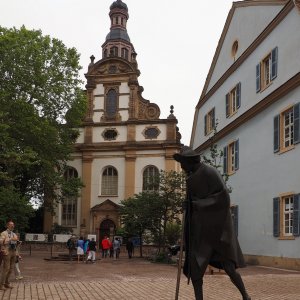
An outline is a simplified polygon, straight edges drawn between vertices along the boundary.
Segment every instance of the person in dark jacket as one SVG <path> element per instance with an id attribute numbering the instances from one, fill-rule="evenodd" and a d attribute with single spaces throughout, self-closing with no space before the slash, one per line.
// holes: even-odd
<path id="1" fill-rule="evenodd" d="M 134 246 L 131 238 L 129 238 L 126 244 L 126 249 L 128 253 L 128 258 L 130 259 L 132 258 Z"/>
<path id="2" fill-rule="evenodd" d="M 244 300 L 251 300 L 246 291 L 242 278 L 236 269 L 245 266 L 243 255 L 238 242 L 233 226 L 230 209 L 230 197 L 224 181 L 217 169 L 200 161 L 200 154 L 191 149 L 190 147 L 184 146 L 180 153 L 173 154 L 174 159 L 180 163 L 182 168 L 187 174 L 186 186 L 187 190 L 187 200 L 184 204 L 185 210 L 184 238 L 185 244 L 185 259 L 183 272 L 192 282 L 194 289 L 196 300 L 203 300 L 203 279 L 207 266 L 210 265 L 224 270 L 229 276 L 234 285 L 238 288 Z"/>

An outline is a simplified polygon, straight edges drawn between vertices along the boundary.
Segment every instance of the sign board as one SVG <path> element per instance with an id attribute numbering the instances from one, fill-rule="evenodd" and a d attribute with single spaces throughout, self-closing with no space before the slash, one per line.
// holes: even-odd
<path id="1" fill-rule="evenodd" d="M 73 234 L 53 234 L 53 242 L 64 243 L 66 243 L 68 240 L 72 235 Z"/>
<path id="2" fill-rule="evenodd" d="M 95 234 L 88 234 L 87 239 L 92 240 L 93 237 L 95 241 L 97 241 L 96 236 Z"/>
<path id="3" fill-rule="evenodd" d="M 36 242 L 48 242 L 48 234 L 40 234 L 30 233 L 26 233 L 25 236 L 25 241 Z"/>

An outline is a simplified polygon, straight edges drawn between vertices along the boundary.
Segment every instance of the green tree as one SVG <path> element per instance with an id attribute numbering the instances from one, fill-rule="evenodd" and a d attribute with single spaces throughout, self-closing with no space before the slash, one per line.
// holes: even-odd
<path id="1" fill-rule="evenodd" d="M 181 224 L 180 216 L 182 213 L 182 203 L 185 198 L 185 176 L 183 172 L 167 171 L 161 170 L 158 177 L 154 180 L 158 183 L 159 188 L 158 191 L 147 192 L 143 192 L 132 197 L 126 200 L 121 201 L 121 207 L 120 211 L 121 217 L 121 221 L 126 231 L 130 235 L 138 235 L 142 240 L 144 235 L 149 232 L 151 232 L 154 241 L 158 244 L 159 252 L 162 250 L 165 252 L 167 237 L 168 232 L 167 229 L 167 224 Z"/>
<path id="2" fill-rule="evenodd" d="M 34 215 L 34 211 L 32 206 L 25 197 L 23 197 L 17 192 L 12 188 L 0 187 L 0 212 L 1 210 L 0 219 L 0 230 L 2 231 L 6 226 L 7 221 L 11 219 L 15 223 L 16 231 L 20 232 L 24 232 L 28 227 L 28 222 L 30 217 Z"/>
<path id="3" fill-rule="evenodd" d="M 72 182 L 72 189 L 63 175 L 75 142 L 79 134 L 77 128 L 81 122 L 86 111 L 86 98 L 80 86 L 81 82 L 79 75 L 79 55 L 75 48 L 67 48 L 60 40 L 43 35 L 40 30 L 27 30 L 24 26 L 19 29 L 14 28 L 8 29 L 0 27 L 0 132 L 0 185 L 9 192 L 14 191 L 19 197 L 21 204 L 21 199 L 29 201 L 33 199 L 40 203 L 51 203 L 62 200 L 66 196 L 77 194 L 81 186 L 80 181 Z M 59 186 L 63 189 L 63 193 L 56 193 Z"/>
<path id="4" fill-rule="evenodd" d="M 121 201 L 121 206 L 120 210 L 121 222 L 127 235 L 129 236 L 133 236 L 137 235 L 140 239 L 140 256 L 142 256 L 143 237 L 146 232 L 156 230 L 160 225 L 162 211 L 161 210 L 161 204 L 160 199 L 158 193 L 154 192 L 141 192 L 143 193 L 136 194 L 132 197 Z"/>
<path id="5" fill-rule="evenodd" d="M 185 175 L 183 172 L 169 171 L 165 171 L 161 170 L 159 176 L 159 196 L 161 204 L 162 213 L 161 220 L 162 227 L 161 228 L 161 236 L 162 234 L 161 242 L 161 246 L 164 253 L 166 244 L 166 239 L 167 223 L 181 223 L 180 216 L 182 213 L 182 203 L 185 199 Z"/>
<path id="6" fill-rule="evenodd" d="M 176 223 L 168 223 L 166 227 L 166 240 L 169 245 L 173 245 L 177 243 L 180 237 L 181 228 L 182 228 L 180 224 Z"/>

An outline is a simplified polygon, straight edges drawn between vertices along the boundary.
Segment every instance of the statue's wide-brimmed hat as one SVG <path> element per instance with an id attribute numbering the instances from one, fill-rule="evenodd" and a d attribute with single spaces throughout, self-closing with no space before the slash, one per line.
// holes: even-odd
<path id="1" fill-rule="evenodd" d="M 181 153 L 175 153 L 173 156 L 174 159 L 179 162 L 190 159 L 191 158 L 198 157 L 201 155 L 188 146 L 183 146 L 180 152 Z"/>

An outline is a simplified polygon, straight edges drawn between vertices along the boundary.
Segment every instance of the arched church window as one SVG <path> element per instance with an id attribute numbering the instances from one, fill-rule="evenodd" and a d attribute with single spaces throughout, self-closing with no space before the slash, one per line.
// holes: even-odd
<path id="1" fill-rule="evenodd" d="M 128 56 L 129 52 L 128 49 L 124 48 L 122 48 L 121 51 L 121 57 L 127 60 L 128 60 Z"/>
<path id="2" fill-rule="evenodd" d="M 158 168 L 152 165 L 150 165 L 146 167 L 143 172 L 143 191 L 158 191 L 159 187 L 159 172 Z"/>
<path id="3" fill-rule="evenodd" d="M 108 118 L 112 118 L 116 116 L 118 105 L 118 98 L 117 93 L 114 89 L 110 89 L 107 94 L 106 96 L 106 100 L 105 104 L 106 114 Z"/>
<path id="4" fill-rule="evenodd" d="M 107 56 L 107 49 L 105 49 L 104 52 L 104 58 L 108 57 Z"/>
<path id="5" fill-rule="evenodd" d="M 101 186 L 101 195 L 111 196 L 115 196 L 118 195 L 118 174 L 117 170 L 113 167 L 111 166 L 109 166 L 105 168 L 102 173 Z"/>
<path id="6" fill-rule="evenodd" d="M 77 225 L 77 199 L 76 195 L 71 197 L 67 197 L 63 199 L 62 208 L 61 223 L 62 224 L 60 225 L 73 227 Z M 78 178 L 78 173 L 76 169 L 72 167 L 69 167 L 64 173 L 64 178 L 66 181 L 70 181 L 75 178 Z"/>

